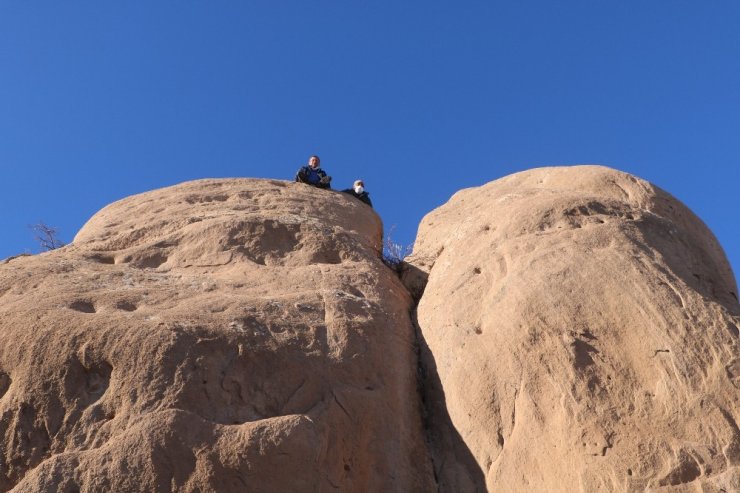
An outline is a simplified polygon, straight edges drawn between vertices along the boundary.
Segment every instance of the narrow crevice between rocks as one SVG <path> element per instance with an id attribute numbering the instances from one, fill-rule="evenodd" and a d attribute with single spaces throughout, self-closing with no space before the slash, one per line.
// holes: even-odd
<path id="1" fill-rule="evenodd" d="M 417 390 L 422 421 L 428 453 L 433 469 L 438 493 L 479 493 L 486 492 L 484 473 L 452 422 L 448 412 L 444 391 L 437 370 L 435 359 L 425 340 L 417 319 L 416 304 L 410 314 L 416 336 L 417 366 Z"/>
<path id="2" fill-rule="evenodd" d="M 425 445 L 427 452 L 428 460 L 432 467 L 433 477 L 438 492 L 440 492 L 440 478 L 438 472 L 442 465 L 438 463 L 434 454 L 432 426 L 430 415 L 430 408 L 429 404 L 430 398 L 426 388 L 427 376 L 427 371 L 426 366 L 422 360 L 422 343 L 423 337 L 417 319 L 417 301 L 411 307 L 409 315 L 415 332 L 415 342 L 414 346 L 416 361 L 416 379 L 417 405 L 421 419 Z"/>
<path id="3" fill-rule="evenodd" d="M 448 414 L 444 392 L 439 377 L 434 356 L 428 346 L 418 321 L 417 309 L 423 295 L 428 277 L 427 273 L 403 261 L 400 267 L 396 272 L 413 301 L 408 313 L 415 332 L 415 340 L 418 409 L 421 417 L 427 454 L 432 467 L 437 493 L 473 493 L 486 492 L 485 475 L 462 438 L 455 428 Z"/>

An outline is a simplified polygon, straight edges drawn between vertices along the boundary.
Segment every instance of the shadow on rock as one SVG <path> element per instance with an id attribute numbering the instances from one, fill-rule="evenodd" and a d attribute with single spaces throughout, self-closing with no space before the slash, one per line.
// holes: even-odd
<path id="1" fill-rule="evenodd" d="M 440 493 L 459 493 L 486 492 L 484 473 L 452 422 L 447 410 L 446 399 L 438 373 L 435 359 L 428 346 L 415 320 L 419 345 L 420 375 L 420 390 L 424 412 L 424 421 L 428 443 L 432 458 L 436 482 Z"/>
<path id="2" fill-rule="evenodd" d="M 413 298 L 415 304 L 418 304 L 422 296 L 426 286 L 429 274 L 423 270 L 409 263 L 402 261 L 398 267 L 398 275 L 404 285 Z"/>

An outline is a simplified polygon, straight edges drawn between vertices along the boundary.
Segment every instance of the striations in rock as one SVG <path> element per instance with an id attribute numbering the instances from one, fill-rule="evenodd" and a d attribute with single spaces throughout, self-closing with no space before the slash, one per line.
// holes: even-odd
<path id="1" fill-rule="evenodd" d="M 383 227 L 373 210 L 345 195 L 280 181 L 231 179 L 196 181 L 127 198 L 104 208 L 85 225 L 71 245 L 48 253 L 5 260 L 0 267 L 0 491 L 28 492 L 237 491 L 431 491 L 435 489 L 418 399 L 416 337 L 411 318 L 412 300 L 401 283 L 377 256 Z"/>
<path id="2" fill-rule="evenodd" d="M 681 203 L 657 187 L 625 173 L 598 166 L 538 168 L 455 194 L 448 203 L 424 217 L 405 276 L 418 296 L 421 278 L 429 277 L 416 311 L 426 372 L 424 389 L 435 469 L 441 491 L 571 492 L 620 491 L 740 491 L 740 367 L 738 330 L 740 315 L 736 282 L 722 250 L 707 227 Z"/>

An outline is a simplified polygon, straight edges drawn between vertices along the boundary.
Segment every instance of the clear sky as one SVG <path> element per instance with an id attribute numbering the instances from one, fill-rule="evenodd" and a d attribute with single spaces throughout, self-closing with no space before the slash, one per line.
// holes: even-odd
<path id="1" fill-rule="evenodd" d="M 291 179 L 310 154 L 318 153 L 336 188 L 348 187 L 355 178 L 363 178 L 387 228 L 396 224 L 395 240 L 410 244 L 422 217 L 461 188 L 480 185 L 510 173 L 544 165 L 598 163 L 636 174 L 669 191 L 693 209 L 715 232 L 737 272 L 740 268 L 740 237 L 736 189 L 740 178 L 740 6 L 738 0 L 525 0 L 397 1 L 376 0 L 136 1 L 0 1 L 0 257 L 40 250 L 28 226 L 41 221 L 59 228 L 65 242 L 101 207 L 125 196 L 197 178 L 247 176 Z"/>

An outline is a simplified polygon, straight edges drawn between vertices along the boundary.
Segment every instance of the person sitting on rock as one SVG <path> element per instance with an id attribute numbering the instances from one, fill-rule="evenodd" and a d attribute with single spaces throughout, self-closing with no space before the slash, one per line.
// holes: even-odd
<path id="1" fill-rule="evenodd" d="M 347 193 L 355 197 L 363 202 L 368 205 L 372 207 L 371 201 L 369 197 L 369 193 L 364 189 L 364 182 L 361 180 L 356 180 L 353 185 L 353 188 L 342 190 L 343 193 Z"/>
<path id="2" fill-rule="evenodd" d="M 325 171 L 320 168 L 320 160 L 318 156 L 314 155 L 309 158 L 308 165 L 301 167 L 296 175 L 295 181 L 308 184 L 323 189 L 329 189 L 330 185 L 331 177 L 326 174 Z"/>

